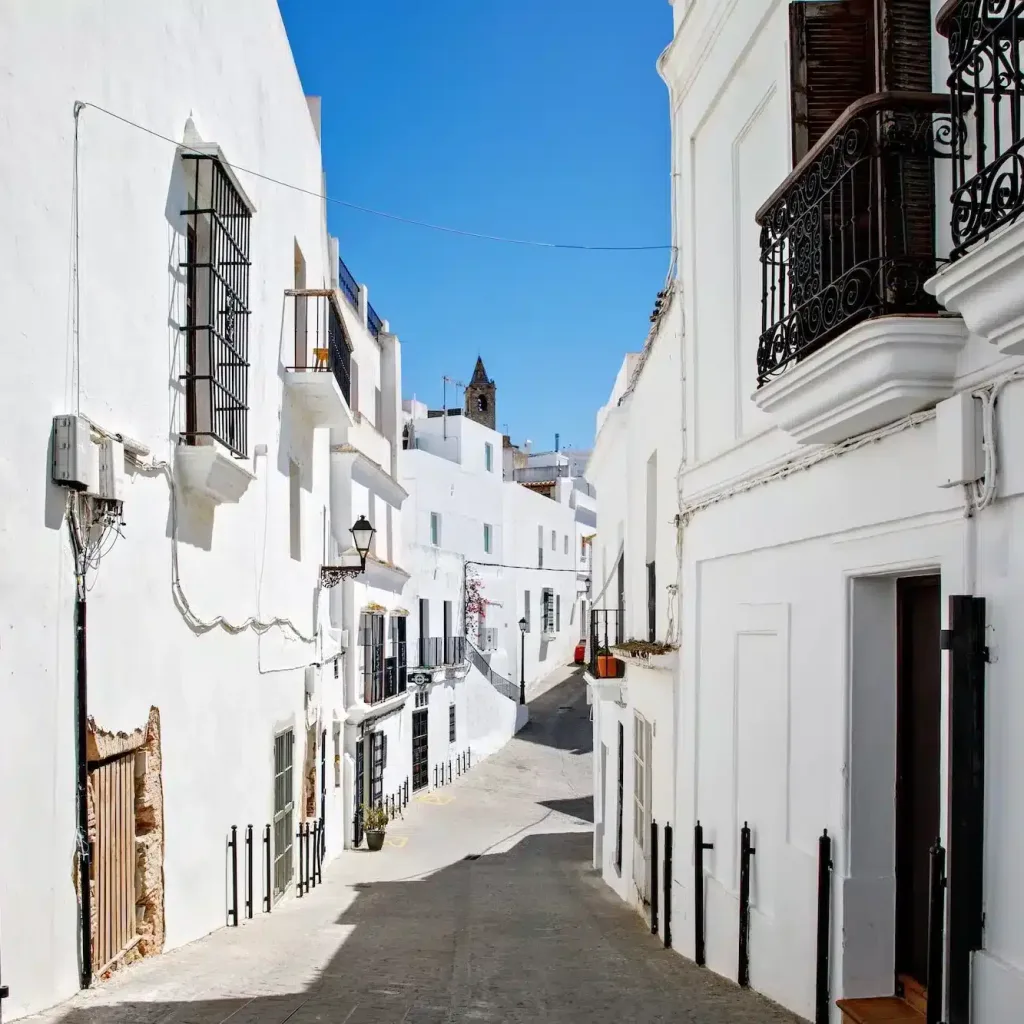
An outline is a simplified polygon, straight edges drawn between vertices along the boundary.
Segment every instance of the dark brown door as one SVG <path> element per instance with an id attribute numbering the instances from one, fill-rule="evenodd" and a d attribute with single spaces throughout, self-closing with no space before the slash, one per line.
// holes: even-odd
<path id="1" fill-rule="evenodd" d="M 939 576 L 905 578 L 897 582 L 897 772 L 896 795 L 896 978 L 908 977 L 923 986 L 926 981 L 929 896 L 929 850 L 938 835 L 940 822 L 940 714 L 941 690 L 940 619 L 940 585 Z"/>

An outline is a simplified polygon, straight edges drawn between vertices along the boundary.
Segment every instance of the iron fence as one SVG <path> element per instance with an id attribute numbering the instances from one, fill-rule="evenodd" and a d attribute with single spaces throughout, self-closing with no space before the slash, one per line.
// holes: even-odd
<path id="1" fill-rule="evenodd" d="M 359 285 L 355 278 L 343 260 L 339 256 L 339 283 L 340 289 L 346 298 L 353 307 L 358 310 L 359 300 Z"/>

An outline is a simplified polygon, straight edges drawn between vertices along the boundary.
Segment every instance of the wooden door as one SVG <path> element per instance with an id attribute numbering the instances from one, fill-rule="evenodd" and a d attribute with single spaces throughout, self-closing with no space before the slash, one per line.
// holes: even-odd
<path id="1" fill-rule="evenodd" d="M 134 751 L 89 764 L 89 771 L 95 821 L 95 848 L 92 860 L 92 878 L 95 893 L 94 928 L 94 960 L 98 976 L 136 940 L 135 879 L 135 796 Z"/>
<path id="2" fill-rule="evenodd" d="M 937 576 L 900 579 L 897 585 L 897 770 L 896 793 L 896 919 L 895 923 L 897 991 L 901 990 L 907 978 L 922 986 L 926 984 L 929 898 L 929 850 L 940 832 L 940 753 L 941 663 L 940 640 L 940 582 Z"/>

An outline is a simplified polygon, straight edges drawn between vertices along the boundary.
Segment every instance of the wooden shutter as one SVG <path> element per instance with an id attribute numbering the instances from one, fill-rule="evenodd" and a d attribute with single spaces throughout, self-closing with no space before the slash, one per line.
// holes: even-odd
<path id="1" fill-rule="evenodd" d="M 881 55 L 878 78 L 879 90 L 932 92 L 931 51 L 931 0 L 880 0 L 880 47 Z"/>
<path id="2" fill-rule="evenodd" d="M 789 5 L 793 158 L 795 166 L 825 133 L 851 103 L 875 90 L 875 51 L 871 0 L 795 0 Z"/>

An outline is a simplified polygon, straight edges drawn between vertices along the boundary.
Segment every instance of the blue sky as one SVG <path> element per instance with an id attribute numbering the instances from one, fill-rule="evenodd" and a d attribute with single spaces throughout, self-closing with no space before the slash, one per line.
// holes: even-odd
<path id="1" fill-rule="evenodd" d="M 330 195 L 388 212 L 489 234 L 591 245 L 652 245 L 670 242 L 668 100 L 654 62 L 671 37 L 671 7 L 663 0 L 279 0 L 305 91 L 322 96 L 324 157 Z M 328 223 L 352 272 L 370 288 L 370 301 L 403 342 L 403 391 L 439 408 L 444 374 L 467 383 L 478 353 L 497 384 L 498 425 L 519 442 L 529 437 L 538 448 L 550 448 L 558 431 L 563 445 L 592 443 L 595 411 L 606 399 L 624 351 L 639 349 L 669 262 L 669 252 L 581 252 L 524 247 L 448 235 L 331 205 Z"/>

